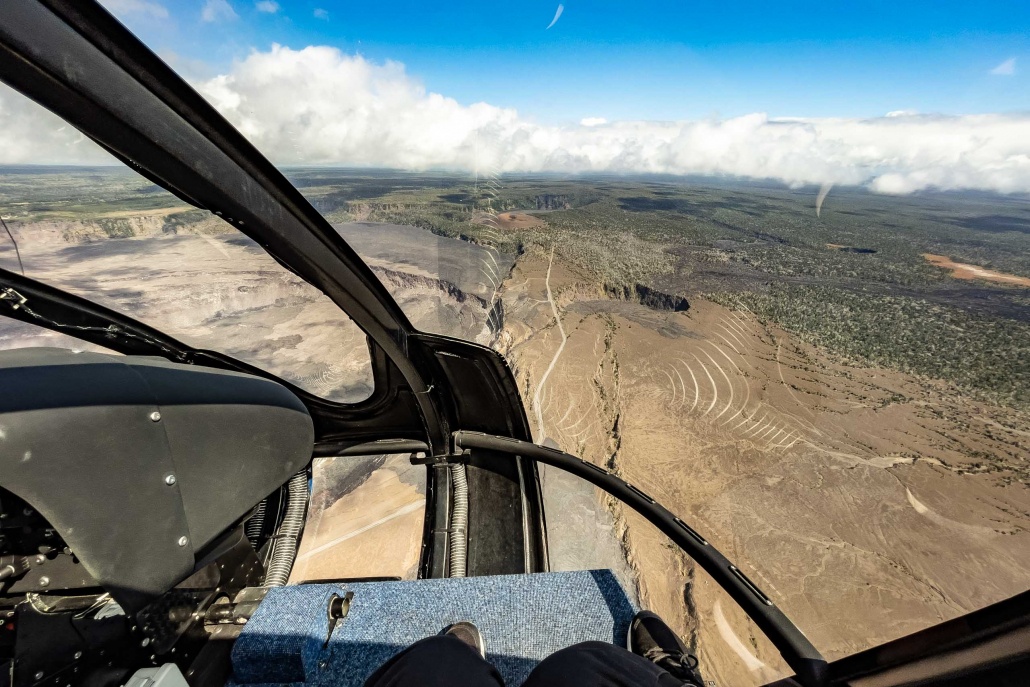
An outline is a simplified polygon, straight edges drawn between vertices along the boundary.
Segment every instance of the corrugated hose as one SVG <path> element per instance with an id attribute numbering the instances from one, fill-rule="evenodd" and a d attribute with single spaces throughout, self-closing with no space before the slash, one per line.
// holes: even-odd
<path id="1" fill-rule="evenodd" d="M 467 570 L 467 535 L 468 513 L 468 486 L 465 464 L 452 464 L 450 467 L 453 499 L 451 519 L 450 535 L 449 577 L 465 577 Z"/>
<path id="2" fill-rule="evenodd" d="M 282 522 L 275 536 L 264 583 L 264 587 L 278 587 L 285 586 L 289 578 L 299 545 L 299 537 L 303 528 L 308 500 L 308 478 L 306 469 L 294 475 L 287 484 L 287 503 Z"/>

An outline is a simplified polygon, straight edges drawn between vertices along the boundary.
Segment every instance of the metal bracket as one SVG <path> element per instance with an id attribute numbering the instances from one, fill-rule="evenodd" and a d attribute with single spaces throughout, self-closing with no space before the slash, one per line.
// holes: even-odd
<path id="1" fill-rule="evenodd" d="M 471 454 L 470 450 L 466 449 L 463 451 L 449 454 L 432 456 L 427 454 L 412 453 L 410 457 L 411 464 L 416 465 L 440 465 L 461 463 L 466 464 L 469 462 Z"/>
<path id="2" fill-rule="evenodd" d="M 12 309 L 17 310 L 23 305 L 28 302 L 27 298 L 15 290 L 9 287 L 0 288 L 0 300 L 9 301 Z"/>

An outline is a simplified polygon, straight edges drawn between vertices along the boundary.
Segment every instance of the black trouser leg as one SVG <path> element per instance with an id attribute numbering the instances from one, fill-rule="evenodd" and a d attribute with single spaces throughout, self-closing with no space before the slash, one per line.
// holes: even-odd
<path id="1" fill-rule="evenodd" d="M 683 685 L 681 681 L 652 662 L 613 644 L 596 641 L 578 644 L 554 653 L 539 664 L 528 677 L 523 687 L 650 687 L 654 686 L 669 687 Z"/>
<path id="2" fill-rule="evenodd" d="M 365 687 L 504 687 L 504 682 L 495 668 L 480 656 L 477 651 L 453 636 L 441 635 L 420 640 L 392 658 L 377 670 L 365 683 Z"/>

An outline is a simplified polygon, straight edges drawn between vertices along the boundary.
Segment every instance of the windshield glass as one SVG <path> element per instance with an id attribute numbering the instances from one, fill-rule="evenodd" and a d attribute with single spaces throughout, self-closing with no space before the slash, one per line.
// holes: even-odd
<path id="1" fill-rule="evenodd" d="M 107 164 L 79 165 L 25 164 L 53 162 L 47 149 L 19 152 L 10 142 L 0 150 L 0 200 L 0 266 L 86 298 L 137 319 L 193 347 L 221 352 L 276 374 L 310 392 L 334 401 L 355 402 L 369 397 L 373 386 L 370 357 L 364 334 L 336 305 L 314 288 L 276 263 L 259 245 L 207 211 L 195 209 L 112 159 L 82 135 L 71 135 L 66 144 L 70 156 Z M 0 111 L 25 116 L 28 136 L 64 135 L 69 127 L 16 92 L 0 84 Z M 0 321 L 0 345 L 7 348 L 40 344 L 34 328 L 32 336 L 22 327 L 3 317 Z"/>
<path id="2" fill-rule="evenodd" d="M 1013 596 L 1030 587 L 1030 93 L 1026 77 L 1030 8 L 1025 2 L 938 3 L 930 13 L 898 2 L 855 6 L 685 3 L 495 4 L 245 2 L 226 0 L 182 4 L 110 1 L 105 3 L 278 166 L 368 263 L 418 328 L 491 346 L 505 356 L 517 380 L 535 441 L 557 446 L 620 474 L 695 527 L 753 579 L 829 659 L 840 658 Z M 244 331 L 242 352 L 314 385 L 352 394 L 359 338 L 344 320 L 327 330 L 315 297 L 245 240 L 130 174 L 79 170 L 59 183 L 8 171 L 4 203 L 10 226 L 34 221 L 40 238 L 34 250 L 22 247 L 27 273 L 108 299 L 187 340 L 231 352 Z M 614 568 L 638 599 L 695 642 L 704 674 L 720 685 L 763 684 L 788 672 L 756 627 L 694 563 L 638 517 L 577 481 L 543 470 L 544 497 L 554 569 Z M 119 189 L 119 205 L 69 231 L 64 213 L 97 211 L 88 183 Z M 45 162 L 83 163 L 49 138 L 4 140 L 10 162 L 26 162 L 25 140 L 53 153 Z M 389 468 L 402 516 L 424 496 Z M 154 276 L 135 266 L 162 255 L 168 259 Z"/>

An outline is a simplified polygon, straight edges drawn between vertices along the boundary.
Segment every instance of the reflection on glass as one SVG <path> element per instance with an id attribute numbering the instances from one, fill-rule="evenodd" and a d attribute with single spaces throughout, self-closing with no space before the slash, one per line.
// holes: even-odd
<path id="1" fill-rule="evenodd" d="M 75 352 L 91 352 L 118 355 L 117 353 L 106 348 L 89 343 L 61 333 L 23 322 L 0 316 L 0 351 L 13 349 L 33 347 L 64 348 Z"/>
<path id="2" fill-rule="evenodd" d="M 301 279 L 283 269 L 255 243 L 209 213 L 192 208 L 125 168 L 0 167 L 0 207 L 20 255 L 20 265 L 11 238 L 0 234 L 0 266 L 76 294 L 136 318 L 192 346 L 222 352 L 272 372 L 317 395 L 336 401 L 356 402 L 372 393 L 370 357 L 364 335 L 331 301 Z"/>

